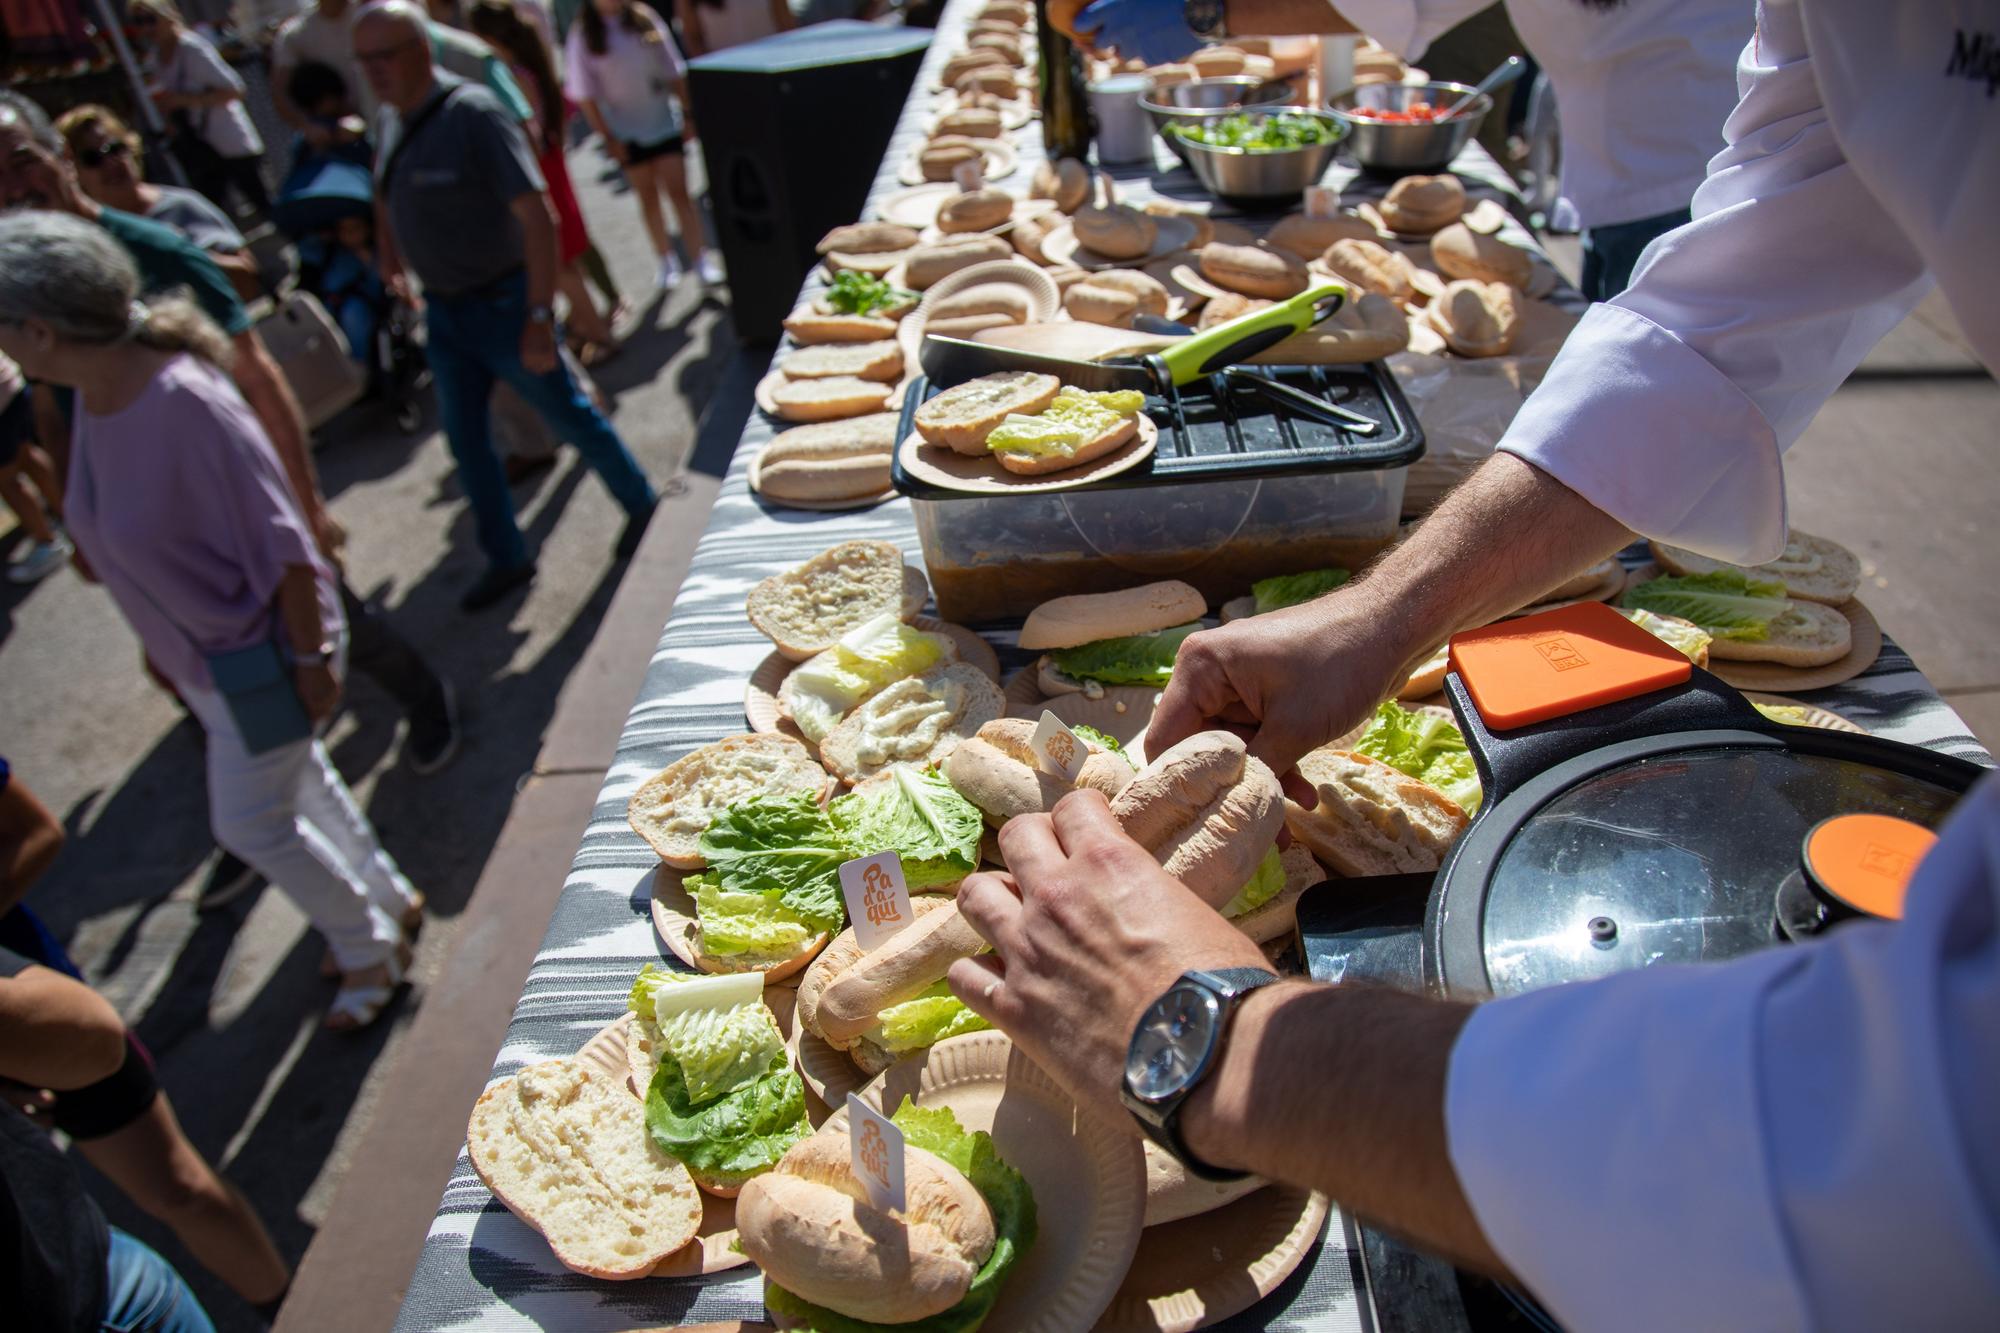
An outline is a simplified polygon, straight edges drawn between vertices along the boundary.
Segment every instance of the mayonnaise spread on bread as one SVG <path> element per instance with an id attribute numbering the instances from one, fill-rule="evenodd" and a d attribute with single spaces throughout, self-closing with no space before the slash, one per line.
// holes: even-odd
<path id="1" fill-rule="evenodd" d="M 915 679 L 907 679 L 888 686 L 876 699 L 877 715 L 866 726 L 856 745 L 856 757 L 868 765 L 925 757 L 952 719 L 947 701 L 933 696 Z"/>

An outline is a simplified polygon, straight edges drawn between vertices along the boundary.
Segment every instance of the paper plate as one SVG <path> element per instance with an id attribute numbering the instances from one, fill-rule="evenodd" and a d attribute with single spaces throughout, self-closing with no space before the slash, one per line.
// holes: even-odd
<path id="1" fill-rule="evenodd" d="M 837 512 L 869 508 L 894 498 L 897 493 L 891 488 L 869 495 L 840 499 L 784 499 L 764 494 L 761 487 L 761 465 L 763 457 L 761 449 L 749 464 L 748 483 L 752 490 L 763 503 L 770 506 L 795 510 L 821 512 Z"/>
<path id="2" fill-rule="evenodd" d="M 1030 301 L 1029 323 L 1040 322 L 1053 318 L 1061 308 L 1061 294 L 1054 281 L 1045 271 L 1025 259 L 1016 257 L 979 263 L 947 275 L 925 291 L 913 318 L 904 320 L 905 325 L 926 320 L 933 309 L 944 299 L 973 287 L 1001 284 L 1021 287 Z"/>
<path id="3" fill-rule="evenodd" d="M 661 862 L 652 873 L 649 898 L 653 923 L 659 939 L 674 957 L 699 972 L 712 971 L 703 965 L 697 945 L 699 930 L 693 898 L 683 889 L 683 881 L 689 875 L 701 872 L 680 871 Z M 767 987 L 782 982 L 802 971 L 826 944 L 824 936 L 807 954 L 763 970 Z"/>
<path id="4" fill-rule="evenodd" d="M 1022 476 L 1008 472 L 989 456 L 977 459 L 950 449 L 930 445 L 914 432 L 902 444 L 899 457 L 906 471 L 918 479 L 940 487 L 965 493 L 1000 495 L 1064 490 L 1123 473 L 1150 458 L 1158 444 L 1158 429 L 1150 418 L 1140 415 L 1136 437 L 1114 451 L 1078 468 L 1037 476 Z"/>
<path id="5" fill-rule="evenodd" d="M 787 1048 L 806 1086 L 831 1108 L 843 1105 L 847 1094 L 858 1091 L 869 1079 L 845 1053 L 833 1047 L 821 1038 L 798 1025 L 788 1039 Z"/>
<path id="6" fill-rule="evenodd" d="M 1843 716 L 1824 708 L 1787 697 L 1757 692 L 1745 692 L 1744 697 L 1752 703 L 1800 709 L 1803 716 L 1802 725 L 1823 729 L 1858 734 L 1870 734 L 1867 730 Z"/>
<path id="7" fill-rule="evenodd" d="M 1069 726 L 1087 725 L 1117 740 L 1136 769 L 1145 766 L 1143 739 L 1162 691 L 1144 686 L 1107 686 L 1102 696 L 1094 699 L 1083 692 L 1044 698 L 1037 687 L 1032 666 L 1015 676 L 1006 692 L 1010 716 L 1038 720 L 1045 709 Z"/>
<path id="8" fill-rule="evenodd" d="M 1077 1108 L 1067 1093 L 997 1031 L 952 1038 L 886 1071 L 857 1094 L 872 1106 L 892 1113 L 907 1095 L 919 1106 L 949 1106 L 965 1129 L 991 1132 L 999 1156 L 1024 1175 L 1035 1197 L 1038 1237 L 1009 1274 L 985 1327 L 1010 1333 L 1069 1333 L 1093 1327 L 1118 1292 L 1139 1246 L 1146 1193 L 1143 1159 L 1138 1138 Z M 847 1133 L 844 1105 L 827 1120 L 826 1132 Z"/>
<path id="9" fill-rule="evenodd" d="M 943 202 L 960 192 L 953 181 L 925 183 L 896 190 L 883 197 L 875 207 L 879 219 L 922 231 L 933 226 Z"/>
<path id="10" fill-rule="evenodd" d="M 787 735 L 803 740 L 803 735 L 778 707 L 777 694 L 784 680 L 798 664 L 773 650 L 750 676 L 746 689 L 745 715 L 752 731 Z M 991 645 L 970 628 L 918 615 L 909 621 L 914 629 L 948 635 L 959 649 L 960 659 L 974 665 L 997 683 L 1000 679 L 998 658 Z"/>
<path id="11" fill-rule="evenodd" d="M 1010 715 L 1024 715 L 1018 711 L 1035 707 L 1037 719 L 1044 699 L 1037 682 L 1036 665 L 1030 664 L 1015 671 L 1003 682 L 1003 695 L 1008 705 Z"/>
<path id="12" fill-rule="evenodd" d="M 1112 1303 L 1094 1327 L 1097 1333 L 1190 1333 L 1242 1312 L 1277 1288 L 1317 1244 L 1329 1212 L 1328 1199 L 1322 1194 L 1291 1186 L 1269 1185 L 1214 1211 L 1144 1229 L 1131 1268 Z"/>
<path id="13" fill-rule="evenodd" d="M 1037 110 L 1031 98 L 1002 99 L 998 108 L 1001 113 L 1003 129 L 1010 131 L 1022 128 L 1036 118 Z M 958 95 L 955 89 L 945 89 L 941 91 L 934 87 L 933 91 L 937 93 L 934 103 L 938 119 L 958 108 Z M 926 137 L 931 137 L 927 126 Z M 935 117 L 929 124 L 935 126 Z"/>
<path id="14" fill-rule="evenodd" d="M 1013 143 L 1004 139 L 976 141 L 980 149 L 984 165 L 984 179 L 989 183 L 1006 178 L 1015 171 L 1017 164 L 1017 153 Z M 905 186 L 916 186 L 934 182 L 927 182 L 914 152 L 904 161 L 897 178 Z M 956 192 L 955 182 L 942 182 L 948 185 Z"/>
<path id="15" fill-rule="evenodd" d="M 1073 265 L 1094 270 L 1144 266 L 1188 248 L 1198 233 L 1196 225 L 1187 219 L 1173 216 L 1155 216 L 1156 234 L 1153 246 L 1147 254 L 1128 259 L 1114 259 L 1083 247 L 1077 237 L 1071 224 L 1066 223 L 1053 230 L 1042 242 L 1042 253 L 1051 266 Z"/>
<path id="16" fill-rule="evenodd" d="M 1711 653 L 1708 671 L 1739 690 L 1781 694 L 1827 688 L 1852 680 L 1867 670 L 1881 654 L 1882 631 L 1871 611 L 1854 598 L 1836 607 L 1850 624 L 1850 651 L 1832 663 L 1810 667 L 1792 667 L 1772 662 L 1719 660 Z M 1628 589 L 1662 574 L 1659 565 L 1650 562 L 1629 572 Z"/>

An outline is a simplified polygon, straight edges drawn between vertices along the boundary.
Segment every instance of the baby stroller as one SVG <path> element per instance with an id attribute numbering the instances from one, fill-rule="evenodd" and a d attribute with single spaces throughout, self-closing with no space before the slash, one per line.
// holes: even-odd
<path id="1" fill-rule="evenodd" d="M 420 393 L 430 380 L 415 313 L 388 292 L 373 264 L 373 181 L 363 145 L 323 153 L 299 152 L 273 207 L 273 222 L 294 240 L 300 256 L 300 286 L 314 294 L 340 325 L 354 356 L 369 369 L 369 396 L 390 404 L 400 430 L 414 434 L 424 419 Z"/>

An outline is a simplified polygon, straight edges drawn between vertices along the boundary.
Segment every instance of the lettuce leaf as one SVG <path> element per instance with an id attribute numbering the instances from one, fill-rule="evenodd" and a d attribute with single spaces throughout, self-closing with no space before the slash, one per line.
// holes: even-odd
<path id="1" fill-rule="evenodd" d="M 794 668 L 783 689 L 794 720 L 810 741 L 819 742 L 850 710 L 889 683 L 922 672 L 942 659 L 946 650 L 944 637 L 911 628 L 891 613 L 885 613 L 857 626 L 830 648 Z"/>
<path id="2" fill-rule="evenodd" d="M 1277 576 L 1256 581 L 1251 588 L 1255 603 L 1255 614 L 1261 614 L 1306 602 L 1346 583 L 1352 577 L 1348 570 L 1341 568 L 1329 568 L 1288 575 Z"/>
<path id="3" fill-rule="evenodd" d="M 1045 411 L 1035 415 L 1009 414 L 989 435 L 986 446 L 993 451 L 1035 454 L 1073 454 L 1079 446 L 1141 411 L 1145 396 L 1135 391 L 1092 392 L 1065 386 Z"/>
<path id="4" fill-rule="evenodd" d="M 1170 679 L 1174 658 L 1182 641 L 1201 627 L 1198 621 L 1152 633 L 1101 640 L 1049 653 L 1058 670 L 1078 680 L 1096 680 L 1104 684 L 1165 685 Z"/>
<path id="5" fill-rule="evenodd" d="M 1274 845 L 1260 862 L 1250 881 L 1223 907 L 1222 916 L 1232 919 L 1247 914 L 1274 898 L 1285 888 L 1286 877 L 1278 847 Z"/>
<path id="6" fill-rule="evenodd" d="M 933 1045 L 946 1038 L 991 1028 L 990 1023 L 964 1006 L 951 992 L 947 983 L 941 979 L 910 1000 L 886 1007 L 879 1012 L 877 1026 L 868 1035 L 893 1054 L 898 1055 Z"/>
<path id="7" fill-rule="evenodd" d="M 740 958 L 746 961 L 783 961 L 796 955 L 819 932 L 786 906 L 777 892 L 751 893 L 726 890 L 713 875 L 687 877 L 682 886 L 694 899 L 702 951 L 718 958 Z"/>
<path id="8" fill-rule="evenodd" d="M 906 1097 L 891 1119 L 904 1131 L 906 1144 L 932 1152 L 965 1175 L 986 1201 L 995 1223 L 995 1249 L 975 1277 L 965 1297 L 951 1309 L 925 1319 L 887 1326 L 856 1320 L 812 1304 L 774 1284 L 767 1285 L 765 1297 L 768 1310 L 799 1322 L 797 1326 L 819 1333 L 901 1333 L 970 1333 L 979 1328 L 996 1303 L 1004 1279 L 1016 1260 L 1032 1246 L 1037 1232 L 1036 1203 L 1024 1177 L 998 1157 L 990 1135 L 982 1131 L 967 1132 L 948 1108 L 918 1108 Z"/>
<path id="9" fill-rule="evenodd" d="M 1088 742 L 1094 743 L 1113 754 L 1124 754 L 1123 747 L 1114 737 L 1086 724 L 1078 724 L 1069 728 L 1073 734 Z"/>
<path id="10" fill-rule="evenodd" d="M 890 778 L 833 800 L 828 810 L 833 824 L 856 857 L 892 849 L 898 852 L 907 885 L 912 891 L 956 882 L 977 868 L 984 822 L 980 810 L 960 795 L 940 773 L 899 763 L 888 770 Z"/>
<path id="11" fill-rule="evenodd" d="M 656 1071 L 646 1095 L 646 1120 L 653 1139 L 662 1150 L 705 1177 L 737 1181 L 770 1170 L 787 1150 L 809 1134 L 802 1079 L 787 1063 L 782 1050 L 760 1075 L 705 1103 L 694 1096 L 677 1061 L 664 1059 Z"/>
<path id="12" fill-rule="evenodd" d="M 1627 591 L 1621 601 L 1622 606 L 1691 620 L 1714 638 L 1750 642 L 1766 641 L 1770 625 L 1790 608 L 1782 583 L 1753 580 L 1740 571 L 1718 571 L 1696 575 L 1654 578 Z"/>
<path id="13" fill-rule="evenodd" d="M 837 932 L 845 926 L 845 913 L 838 882 L 838 866 L 850 856 L 846 844 L 812 792 L 797 792 L 783 796 L 760 796 L 728 807 L 702 834 L 698 843 L 714 880 L 723 888 L 740 893 L 777 893 L 783 906 L 817 931 Z"/>
<path id="14" fill-rule="evenodd" d="M 1406 710 L 1392 700 L 1379 705 L 1376 716 L 1353 749 L 1381 761 L 1443 792 L 1469 815 L 1478 809 L 1482 796 L 1475 763 L 1457 726 L 1438 716 Z"/>
<path id="15" fill-rule="evenodd" d="M 657 1033 L 661 1067 L 672 1064 L 680 1071 L 691 1103 L 704 1103 L 762 1077 L 775 1062 L 786 1062 L 785 1044 L 770 1010 L 762 1003 L 760 978 L 754 988 L 739 989 L 715 984 L 733 979 L 705 978 L 673 972 L 648 964 L 634 981 L 628 1004 L 642 1021 L 651 1021 Z M 739 1002 L 703 1003 L 695 1007 L 681 1007 L 676 1001 L 715 992 L 754 997 Z M 681 987 L 691 988 L 683 996 L 661 995 Z"/>
<path id="16" fill-rule="evenodd" d="M 1648 610 L 1622 607 L 1621 614 L 1694 661 L 1699 661 L 1709 648 L 1713 636 L 1698 626 L 1667 619 Z"/>

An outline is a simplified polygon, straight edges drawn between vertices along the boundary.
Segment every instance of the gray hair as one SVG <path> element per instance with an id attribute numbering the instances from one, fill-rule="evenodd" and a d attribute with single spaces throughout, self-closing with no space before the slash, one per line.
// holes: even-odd
<path id="1" fill-rule="evenodd" d="M 68 214 L 43 211 L 22 211 L 0 217 L 0 320 L 18 324 L 33 319 L 48 325 L 58 337 L 75 343 L 109 345 L 129 339 L 156 350 L 191 353 L 222 368 L 228 366 L 232 353 L 227 337 L 182 291 L 144 302 L 139 299 L 139 274 L 129 254 L 101 227 Z"/>
<path id="2" fill-rule="evenodd" d="M 46 111 L 38 104 L 20 92 L 10 89 L 0 89 L 0 122 L 11 120 L 18 121 L 41 147 L 58 156 L 63 154 L 63 142 Z"/>

